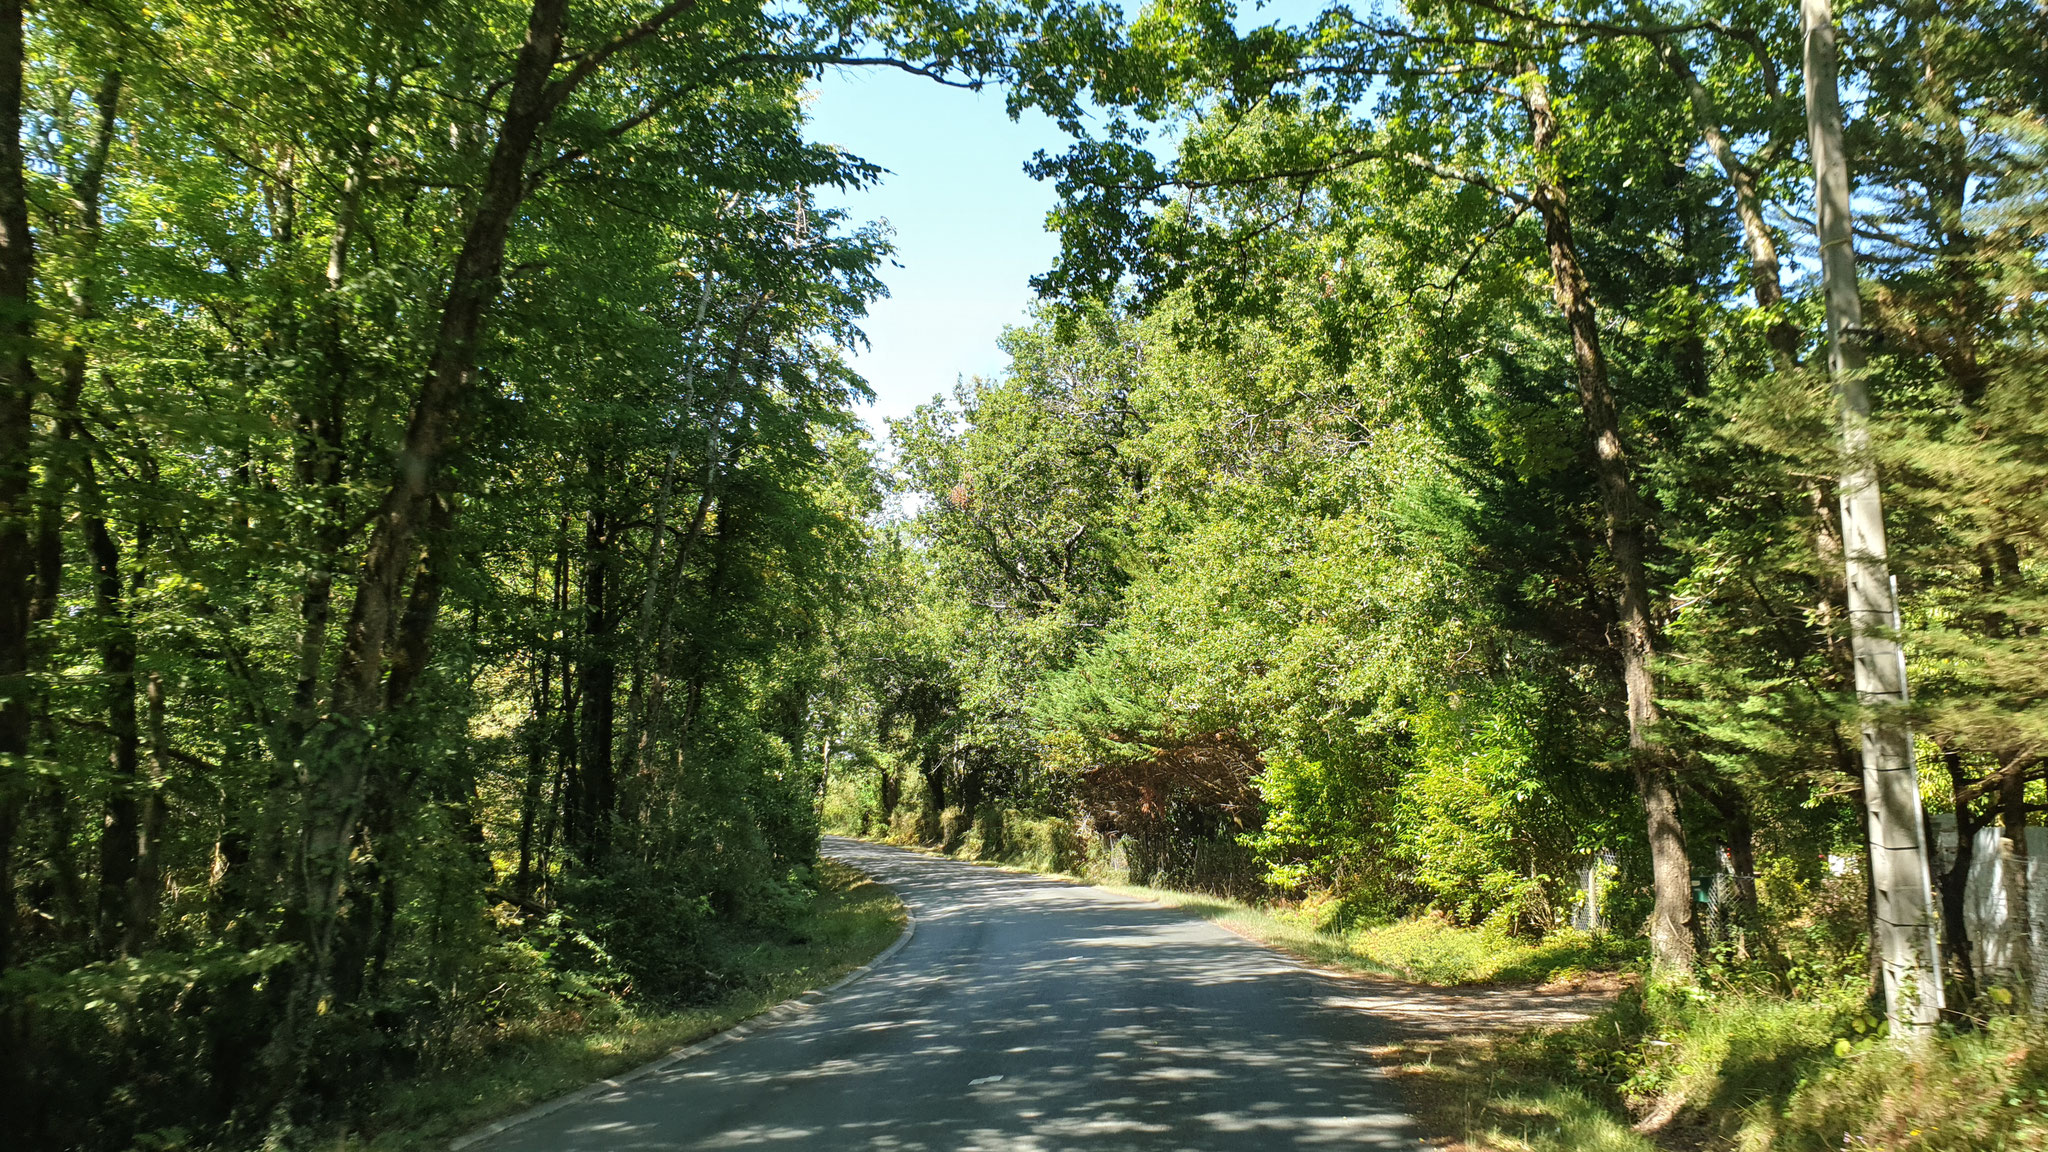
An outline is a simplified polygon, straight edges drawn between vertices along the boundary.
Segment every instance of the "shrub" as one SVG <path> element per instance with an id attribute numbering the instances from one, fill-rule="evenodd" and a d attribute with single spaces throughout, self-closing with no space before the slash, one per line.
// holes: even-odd
<path id="1" fill-rule="evenodd" d="M 1058 817 L 1031 817 L 1012 810 L 986 806 L 978 812 L 971 828 L 963 833 L 958 845 L 960 855 L 973 859 L 1007 863 L 1039 871 L 1079 874 L 1086 870 L 1088 856 L 1085 843 L 1069 821 Z"/>

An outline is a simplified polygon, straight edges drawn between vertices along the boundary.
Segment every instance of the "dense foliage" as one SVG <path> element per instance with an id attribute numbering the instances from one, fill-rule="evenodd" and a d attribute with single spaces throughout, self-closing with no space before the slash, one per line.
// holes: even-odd
<path id="1" fill-rule="evenodd" d="M 815 887 L 818 687 L 879 494 L 851 405 L 868 392 L 845 363 L 887 247 L 884 234 L 815 207 L 819 191 L 860 186 L 878 169 L 805 136 L 801 89 L 818 68 L 845 58 L 970 84 L 994 67 L 1021 9 L 484 0 L 478 3 L 53 4 L 0 11 L 0 135 L 25 151 L 0 154 L 7 382 L 0 518 L 0 772 L 0 1059 L 9 1138 L 39 1148 L 296 1142 L 345 1122 L 379 1084 L 425 1072 L 509 1027 L 599 1004 L 684 1002 L 721 989 L 725 934 L 800 919 Z"/>
<path id="2" fill-rule="evenodd" d="M 369 1086 L 413 1074 L 516 1023 L 606 1000 L 689 1001 L 721 985 L 721 932 L 796 921 L 811 895 L 820 821 L 1062 868 L 1092 860 L 1145 879 L 1290 900 L 1347 929 L 1418 911 L 1530 935 L 1572 919 L 1585 866 L 1612 852 L 1601 914 L 1682 977 L 1699 949 L 1747 994 L 1843 998 L 1844 914 L 1827 860 L 1866 853 L 1838 478 L 1795 13 L 1742 0 L 1519 5 L 1432 0 L 1264 26 L 1220 0 L 1114 5 L 560 0 L 63 3 L 0 2 L 0 974 L 0 1087 L 13 1133 L 32 1146 L 288 1145 L 347 1124 Z M 2038 5 L 1867 0 L 1841 12 L 1876 438 L 1928 802 L 1954 816 L 1961 846 L 1937 876 L 1957 1011 L 2002 988 L 1971 968 L 1961 911 L 1973 832 L 1999 823 L 2009 853 L 2042 803 L 2048 709 L 2048 364 L 2042 363 L 2048 109 Z M 849 413 L 866 388 L 847 365 L 887 239 L 815 204 L 879 171 L 803 136 L 802 85 L 835 61 L 1007 87 L 1076 137 L 1033 168 L 1059 186 L 1062 250 L 1035 320 L 1007 336 L 1011 367 L 899 420 L 878 454 Z"/>
<path id="3" fill-rule="evenodd" d="M 1680 6 L 1419 4 L 1266 27 L 1220 4 L 1153 5 L 1113 45 L 1067 43 L 1104 115 L 1040 173 L 1060 181 L 1063 248 L 1040 323 L 1012 334 L 1008 374 L 970 383 L 897 426 L 898 469 L 924 549 L 899 611 L 926 653 L 916 697 L 949 709 L 945 723 L 878 712 L 877 756 L 836 791 L 834 818 L 855 822 L 923 806 L 898 832 L 959 840 L 982 806 L 1063 818 L 1143 877 L 1335 902 L 1349 918 L 1423 910 L 1527 932 L 1566 922 L 1596 856 L 1619 857 L 1606 914 L 1682 971 L 1695 944 L 1796 969 L 1769 927 L 1800 909 L 1758 910 L 1758 878 L 1809 886 L 1864 850 L 1863 796 L 1836 486 L 1842 468 L 1816 276 L 1796 12 L 1717 0 Z M 2041 810 L 2042 426 L 2043 99 L 2033 7 L 1872 2 L 1841 12 L 1866 316 L 1877 443 L 1927 801 L 1971 833 L 1990 822 L 2016 830 Z M 1957 1006 L 1981 991 L 1961 932 L 1966 850 L 1937 876 Z"/>

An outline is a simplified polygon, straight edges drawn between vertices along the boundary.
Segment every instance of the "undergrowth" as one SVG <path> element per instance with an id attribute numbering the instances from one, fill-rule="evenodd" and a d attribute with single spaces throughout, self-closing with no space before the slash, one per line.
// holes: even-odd
<path id="1" fill-rule="evenodd" d="M 819 892 L 809 909 L 778 930 L 734 934 L 713 943 L 724 992 L 709 1002 L 679 1007 L 637 1006 L 615 997 L 596 997 L 469 1043 L 466 1057 L 434 1073 L 391 1088 L 353 1125 L 350 1134 L 328 1145 L 332 1152 L 366 1149 L 397 1152 L 443 1146 L 453 1136 L 594 1081 L 630 1069 L 734 1025 L 804 991 L 827 985 L 876 955 L 902 932 L 904 906 L 890 891 L 843 864 L 824 859 L 818 867 Z"/>
<path id="2" fill-rule="evenodd" d="M 1694 982 L 1626 988 L 1612 1007 L 1587 1023 L 1543 1033 L 1396 1044 L 1383 1054 L 1409 1089 L 1426 1123 L 1476 1149 L 1546 1152 L 1724 1149 L 1734 1152 L 2009 1152 L 2048 1149 L 2048 1024 L 2011 1011 L 2012 996 L 1994 989 L 1927 1038 L 1912 1043 L 1890 1036 L 1871 1001 L 1860 928 L 1861 890 L 1853 877 L 1824 883 L 1795 902 L 1767 895 L 1748 949 L 1727 949 L 1707 958 Z M 1803 913 L 1776 920 L 1774 908 L 1804 908 Z"/>
<path id="3" fill-rule="evenodd" d="M 1862 1152 L 2000 1152 L 2048 1148 L 2048 1036 L 2038 1023 L 2013 1015 L 1992 1016 L 1965 1031 L 1949 1027 L 1919 1045 L 1899 1043 L 1874 1024 L 1857 989 L 1846 985 L 1814 998 L 1703 994 L 1695 990 L 1626 991 L 1613 1009 L 1586 1023 L 1548 1033 L 1398 1046 L 1391 1059 L 1431 1125 L 1474 1148 L 1547 1152 L 1716 1148 L 1754 1152 Z"/>

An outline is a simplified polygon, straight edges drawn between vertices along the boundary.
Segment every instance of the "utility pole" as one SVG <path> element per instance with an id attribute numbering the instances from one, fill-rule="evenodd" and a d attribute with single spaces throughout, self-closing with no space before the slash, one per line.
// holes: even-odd
<path id="1" fill-rule="evenodd" d="M 1829 364 L 1840 413 L 1842 460 L 1839 493 L 1857 695 L 1864 709 L 1861 738 L 1873 891 L 1872 944 L 1882 964 L 1887 1013 L 1896 1034 L 1923 1032 L 1935 1024 L 1944 1005 L 1928 855 L 1911 728 L 1902 712 L 1908 700 L 1904 658 L 1898 637 L 1895 588 L 1890 576 L 1877 470 L 1870 451 L 1870 402 L 1864 375 L 1860 300 L 1851 235 L 1851 193 L 1838 92 L 1836 31 L 1829 0 L 1801 0 L 1807 119 L 1815 177 L 1817 225 L 1829 336 Z"/>

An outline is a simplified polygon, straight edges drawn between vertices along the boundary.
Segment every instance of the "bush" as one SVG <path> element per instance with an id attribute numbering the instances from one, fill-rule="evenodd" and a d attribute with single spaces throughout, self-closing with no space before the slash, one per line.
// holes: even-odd
<path id="1" fill-rule="evenodd" d="M 1012 810 L 986 806 L 977 813 L 971 828 L 962 834 L 958 846 L 959 854 L 971 859 L 1011 864 L 1037 871 L 1078 874 L 1087 871 L 1088 855 L 1085 843 L 1069 821 L 1056 817 L 1031 817 Z"/>
<path id="2" fill-rule="evenodd" d="M 1716 993 L 1695 988 L 1656 989 L 1641 997 L 1642 1044 L 1639 1065 L 1621 1087 L 1641 1110 L 1688 1115 L 1728 1136 L 1752 1122 L 1752 1116 L 1781 1114 L 1812 1062 L 1832 1058 L 1836 1039 L 1866 1030 L 1863 989 L 1839 984 L 1821 995 L 1797 999 L 1762 994 Z"/>
<path id="3" fill-rule="evenodd" d="M 938 844 L 941 851 L 951 854 L 958 853 L 973 826 L 973 821 L 963 808 L 955 806 L 946 809 L 940 814 L 938 822 L 939 831 Z"/>
<path id="4" fill-rule="evenodd" d="M 2048 1023 L 2001 1011 L 1962 1029 L 1948 1024 L 1920 1043 L 1903 1043 L 1890 1036 L 1870 1005 L 1861 975 L 1790 995 L 1733 988 L 1710 968 L 1705 986 L 1628 989 L 1610 1011 L 1582 1025 L 1505 1044 L 1498 1053 L 1512 1079 L 1564 1087 L 1663 1134 L 1662 1143 L 1782 1152 L 1838 1152 L 1842 1149 L 1885 1149 L 1894 1152 L 2048 1149 Z"/>
<path id="5" fill-rule="evenodd" d="M 1808 1058 L 1799 1083 L 1781 1110 L 1756 1112 L 1745 1126 L 1743 1144 L 1815 1152 L 1850 1147 L 1893 1149 L 1897 1152 L 1944 1152 L 1967 1149 L 2048 1149 L 2048 1025 L 2016 1016 L 2000 1016 L 1975 1032 L 1945 1034 L 1917 1050 L 1866 1040 L 1834 1046 L 1847 1054 L 1814 1054 Z"/>

